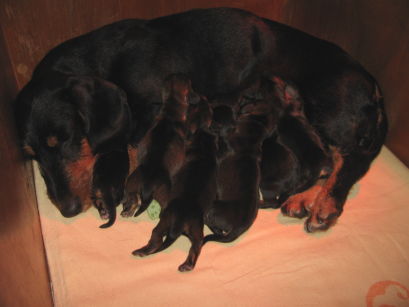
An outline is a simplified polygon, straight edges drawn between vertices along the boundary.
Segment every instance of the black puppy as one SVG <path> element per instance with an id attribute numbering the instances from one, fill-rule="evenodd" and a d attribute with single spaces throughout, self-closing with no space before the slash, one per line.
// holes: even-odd
<path id="1" fill-rule="evenodd" d="M 192 244 L 187 258 L 183 264 L 179 266 L 179 271 L 189 271 L 194 268 L 202 247 L 203 241 L 204 214 L 215 199 L 216 189 L 216 178 L 217 162 L 216 155 L 217 151 L 216 140 L 216 136 L 208 130 L 211 118 L 211 110 L 207 103 L 203 101 L 197 106 L 190 107 L 189 118 L 189 129 L 191 133 L 189 144 L 187 148 L 185 163 L 174 179 L 175 183 L 171 192 L 170 202 L 163 207 L 158 225 L 154 228 L 151 238 L 145 247 L 135 250 L 133 254 L 139 256 L 144 256 L 161 251 L 171 245 L 177 238 L 183 234 L 189 238 Z"/>
<path id="2" fill-rule="evenodd" d="M 165 190 L 170 191 L 172 186 L 172 179 L 179 170 L 184 162 L 185 156 L 186 122 L 187 114 L 189 103 L 189 95 L 192 96 L 192 91 L 190 81 L 187 77 L 181 74 L 171 75 L 165 82 L 163 93 L 163 99 L 164 103 L 155 125 L 142 140 L 138 147 L 138 154 L 139 166 L 129 177 L 126 184 L 126 200 L 124 206 L 127 207 L 141 199 L 141 206 L 135 214 L 137 216 L 145 210 L 153 199 L 153 194 L 160 186 L 165 185 Z"/>
<path id="3" fill-rule="evenodd" d="M 122 179 L 128 175 L 129 167 L 128 151 L 114 151 L 108 154 L 101 155 L 97 160 L 94 166 L 92 185 L 92 195 L 94 195 L 93 203 L 100 213 L 101 218 L 108 219 L 108 222 L 100 226 L 102 228 L 106 228 L 112 226 L 116 219 L 116 208 L 123 198 L 124 184 Z"/>
<path id="4" fill-rule="evenodd" d="M 278 118 L 276 132 L 269 138 L 264 141 L 263 146 L 263 154 L 261 164 L 261 179 L 260 188 L 263 198 L 261 206 L 265 208 L 269 207 L 276 208 L 280 207 L 289 196 L 306 190 L 315 184 L 319 178 L 329 174 L 331 169 L 331 160 L 328 154 L 315 130 L 308 121 L 305 116 L 303 108 L 303 103 L 298 91 L 295 86 L 275 76 L 271 81 L 271 87 L 275 89 L 273 98 L 282 109 Z M 292 216 L 302 217 L 306 212 L 291 212 Z M 287 212 L 284 208 L 282 212 Z"/>
<path id="5" fill-rule="evenodd" d="M 260 164 L 262 153 L 262 142 L 273 133 L 275 121 L 274 106 L 271 100 L 264 98 L 260 100 L 256 100 L 249 104 L 244 105 L 239 112 L 233 131 L 228 129 L 225 135 L 220 135 L 225 141 L 228 149 L 220 159 L 217 176 L 217 199 L 205 214 L 205 223 L 214 233 L 204 238 L 204 243 L 209 241 L 230 242 L 236 239 L 251 226 L 256 217 L 259 205 Z"/>

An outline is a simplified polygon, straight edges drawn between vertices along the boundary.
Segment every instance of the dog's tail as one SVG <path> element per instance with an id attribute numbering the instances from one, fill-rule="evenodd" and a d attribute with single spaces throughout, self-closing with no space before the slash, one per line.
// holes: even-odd
<path id="1" fill-rule="evenodd" d="M 211 241 L 223 243 L 228 243 L 233 241 L 237 239 L 246 229 L 242 229 L 238 231 L 233 231 L 233 230 L 226 234 L 211 234 L 204 237 L 203 241 L 203 245 Z"/>
<path id="2" fill-rule="evenodd" d="M 237 238 L 231 238 L 227 236 L 220 234 L 212 234 L 204 237 L 203 241 L 203 245 L 204 245 L 208 242 L 212 241 L 216 242 L 227 243 L 232 242 L 232 241 Z"/>
<path id="3" fill-rule="evenodd" d="M 108 206 L 109 219 L 107 223 L 100 225 L 99 227 L 104 229 L 105 228 L 111 227 L 115 222 L 116 220 L 116 206 Z"/>

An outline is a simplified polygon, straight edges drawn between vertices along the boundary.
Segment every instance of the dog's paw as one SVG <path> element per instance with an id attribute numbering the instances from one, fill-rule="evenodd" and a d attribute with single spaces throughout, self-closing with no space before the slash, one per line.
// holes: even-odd
<path id="1" fill-rule="evenodd" d="M 309 189 L 301 193 L 293 195 L 287 199 L 281 208 L 281 212 L 285 215 L 291 217 L 299 218 L 303 218 L 307 216 L 309 211 L 313 207 L 318 194 L 321 189 L 321 186 L 314 186 Z"/>
<path id="2" fill-rule="evenodd" d="M 338 216 L 339 218 L 340 212 L 336 208 L 335 200 L 331 197 L 327 197 L 325 198 L 318 198 L 314 205 L 311 209 L 309 218 L 305 221 L 305 231 L 309 233 L 317 232 L 326 230 L 336 223 Z"/>
<path id="3" fill-rule="evenodd" d="M 154 253 L 157 249 L 157 248 L 149 244 L 139 249 L 134 250 L 132 253 L 132 255 L 140 257 L 144 257 Z"/>
<path id="4" fill-rule="evenodd" d="M 121 216 L 126 218 L 133 217 L 137 209 L 140 205 L 139 199 L 136 195 L 131 197 L 130 195 L 127 195 L 122 203 L 123 209 L 120 214 L 121 214 Z"/>
<path id="5" fill-rule="evenodd" d="M 181 272 L 186 272 L 190 271 L 194 269 L 194 264 L 188 263 L 186 262 L 182 264 L 178 267 L 178 270 Z"/>
<path id="6" fill-rule="evenodd" d="M 107 206 L 104 201 L 102 196 L 102 192 L 98 191 L 93 195 L 92 199 L 94 206 L 97 210 L 99 214 L 101 219 L 105 220 L 109 219 L 109 214 Z"/>
<path id="7" fill-rule="evenodd" d="M 136 249 L 138 250 L 134 250 L 132 253 L 132 255 L 140 257 L 143 257 L 149 255 L 149 254 L 144 251 L 142 250 L 144 249 Z"/>
<path id="8" fill-rule="evenodd" d="M 282 214 L 286 216 L 297 218 L 303 218 L 307 216 L 308 214 L 306 207 L 308 200 L 301 197 L 291 197 L 282 205 L 281 210 Z M 296 196 L 299 194 L 295 195 Z"/>

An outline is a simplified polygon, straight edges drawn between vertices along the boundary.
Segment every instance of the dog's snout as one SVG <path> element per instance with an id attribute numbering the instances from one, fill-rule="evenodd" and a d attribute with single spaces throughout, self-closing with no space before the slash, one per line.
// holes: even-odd
<path id="1" fill-rule="evenodd" d="M 64 201 L 59 208 L 62 215 L 67 218 L 76 216 L 77 215 L 82 211 L 82 208 L 80 200 L 77 198 L 72 199 L 67 201 Z"/>

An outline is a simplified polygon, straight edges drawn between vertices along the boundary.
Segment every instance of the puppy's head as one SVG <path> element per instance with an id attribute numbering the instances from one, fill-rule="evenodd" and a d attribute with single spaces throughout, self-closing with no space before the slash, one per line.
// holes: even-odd
<path id="1" fill-rule="evenodd" d="M 202 97 L 199 103 L 189 105 L 187 116 L 187 126 L 190 133 L 193 134 L 199 129 L 207 130 L 210 126 L 212 122 L 212 116 L 213 112 L 211 107 L 206 98 Z"/>
<path id="2" fill-rule="evenodd" d="M 46 183 L 48 195 L 51 200 L 65 217 L 72 217 L 88 208 L 91 204 L 90 195 L 94 164 L 98 155 L 126 146 L 130 122 L 130 113 L 125 93 L 115 85 L 105 80 L 83 76 L 71 76 L 56 74 L 38 81 L 30 81 L 20 93 L 15 104 L 15 113 L 17 125 L 24 152 L 38 162 L 41 173 Z"/>
<path id="3" fill-rule="evenodd" d="M 192 91 L 190 79 L 186 75 L 182 74 L 171 74 L 164 80 L 164 84 L 162 88 L 162 96 L 163 106 L 161 112 L 162 117 L 166 117 L 174 121 L 184 122 L 186 121 L 188 105 L 191 104 L 195 104 L 201 99 L 198 95 Z"/>

